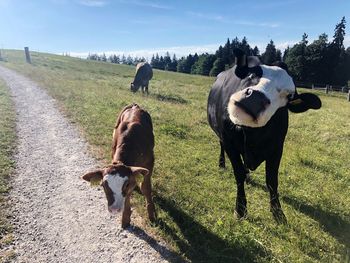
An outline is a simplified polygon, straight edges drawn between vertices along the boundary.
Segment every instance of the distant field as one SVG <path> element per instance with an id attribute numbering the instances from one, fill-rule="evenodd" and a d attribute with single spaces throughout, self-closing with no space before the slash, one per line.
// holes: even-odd
<path id="1" fill-rule="evenodd" d="M 153 118 L 156 143 L 156 162 L 153 180 L 155 199 L 159 215 L 159 223 L 155 230 L 170 242 L 177 251 L 193 262 L 345 262 L 350 260 L 350 106 L 344 94 L 328 96 L 318 91 L 324 105 L 322 109 L 301 114 L 290 114 L 290 126 L 280 170 L 280 198 L 288 221 L 288 225 L 276 225 L 269 211 L 269 195 L 265 189 L 264 165 L 253 173 L 254 184 L 248 186 L 246 191 L 248 200 L 248 218 L 243 221 L 235 220 L 233 214 L 236 191 L 236 185 L 230 166 L 225 171 L 218 168 L 219 147 L 218 140 L 207 124 L 206 113 L 206 100 L 214 78 L 159 71 L 154 70 L 154 77 L 150 83 L 150 96 L 144 96 L 140 93 L 132 94 L 129 89 L 135 71 L 134 67 L 82 60 L 68 57 L 37 53 L 32 53 L 33 65 L 25 64 L 22 51 L 3 51 L 7 61 L 0 64 L 13 69 L 35 80 L 57 99 L 65 114 L 80 126 L 84 135 L 92 146 L 92 153 L 109 163 L 111 135 L 116 116 L 125 105 L 135 102 L 147 109 Z M 143 200 L 136 195 L 139 213 L 146 214 L 142 208 Z"/>
<path id="2" fill-rule="evenodd" d="M 4 83 L 0 78 L 0 249 L 7 244 L 12 241 L 11 231 L 11 227 L 7 219 L 8 214 L 6 210 L 7 205 L 6 198 L 9 188 L 9 175 L 14 167 L 14 163 L 12 159 L 12 154 L 14 153 L 15 141 L 15 114 L 13 106 L 11 102 L 9 92 Z M 5 260 L 14 255 L 10 250 L 5 254 L 0 254 L 0 262 L 5 262 Z"/>

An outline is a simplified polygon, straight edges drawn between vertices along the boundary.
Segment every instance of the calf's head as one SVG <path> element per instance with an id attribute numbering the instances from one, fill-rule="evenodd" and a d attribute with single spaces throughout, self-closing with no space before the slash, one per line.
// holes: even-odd
<path id="1" fill-rule="evenodd" d="M 147 169 L 140 167 L 127 166 L 122 164 L 118 164 L 116 165 L 111 165 L 105 168 L 90 172 L 82 176 L 82 180 L 83 179 L 90 182 L 99 182 L 103 188 L 108 202 L 108 209 L 112 214 L 122 211 L 124 207 L 125 197 L 131 194 L 136 185 L 136 176 L 140 174 L 146 175 L 150 172 Z"/>
<path id="2" fill-rule="evenodd" d="M 247 58 L 242 51 L 236 53 L 236 61 L 235 74 L 241 81 L 241 89 L 230 96 L 228 107 L 228 112 L 231 120 L 234 124 L 250 127 L 264 127 L 279 108 L 287 106 L 293 112 L 303 112 L 309 109 L 319 109 L 321 106 L 321 100 L 315 95 L 310 93 L 298 94 L 295 87 L 293 80 L 287 72 L 286 65 L 282 63 L 273 66 L 261 65 L 257 59 Z M 253 64 L 251 67 L 249 63 Z"/>

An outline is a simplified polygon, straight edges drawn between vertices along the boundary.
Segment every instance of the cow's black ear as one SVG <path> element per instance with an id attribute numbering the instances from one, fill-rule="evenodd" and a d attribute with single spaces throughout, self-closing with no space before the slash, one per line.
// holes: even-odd
<path id="1" fill-rule="evenodd" d="M 245 53 L 240 49 L 234 49 L 233 52 L 235 55 L 235 62 L 236 66 L 235 73 L 238 78 L 243 79 L 248 75 L 248 66 L 247 57 Z"/>
<path id="2" fill-rule="evenodd" d="M 314 109 L 316 110 L 321 108 L 322 104 L 322 103 L 318 96 L 314 94 L 310 93 L 305 93 L 301 94 L 297 94 L 291 99 L 289 101 L 287 106 L 290 111 L 296 113 L 301 113 L 306 111 L 310 109 Z"/>
<path id="3" fill-rule="evenodd" d="M 260 59 L 256 56 L 249 56 L 247 60 L 248 66 L 250 68 L 255 67 L 261 65 L 261 63 Z"/>

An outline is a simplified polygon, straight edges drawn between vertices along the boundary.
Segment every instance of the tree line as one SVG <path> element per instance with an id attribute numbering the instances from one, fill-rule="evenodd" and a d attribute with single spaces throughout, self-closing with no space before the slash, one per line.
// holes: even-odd
<path id="1" fill-rule="evenodd" d="M 290 73 L 295 80 L 308 83 L 342 85 L 346 85 L 350 77 L 350 47 L 345 49 L 344 44 L 346 21 L 344 16 L 335 27 L 333 38 L 330 42 L 326 33 L 321 34 L 317 40 L 309 43 L 307 33 L 303 34 L 301 41 L 290 47 L 287 47 L 283 53 L 277 49 L 272 39 L 266 46 L 265 51 L 261 55 L 257 46 L 253 47 L 250 46 L 246 37 L 241 40 L 237 37 L 231 40 L 229 38 L 224 45 L 220 45 L 214 54 L 205 53 L 198 55 L 196 52 L 194 55 L 190 54 L 177 59 L 175 55 L 171 57 L 168 51 L 163 57 L 156 54 L 152 56 L 150 63 L 154 69 L 164 70 L 192 74 L 196 74 L 208 76 L 216 76 L 221 72 L 233 66 L 235 58 L 234 51 L 237 48 L 243 50 L 247 55 L 258 56 L 263 63 L 269 65 L 276 61 L 284 61 L 287 65 Z M 122 56 L 112 55 L 107 58 L 104 53 L 101 57 L 96 54 L 89 54 L 88 59 L 97 60 L 121 64 L 134 65 L 142 61 L 146 61 L 146 58 L 135 58 Z"/>

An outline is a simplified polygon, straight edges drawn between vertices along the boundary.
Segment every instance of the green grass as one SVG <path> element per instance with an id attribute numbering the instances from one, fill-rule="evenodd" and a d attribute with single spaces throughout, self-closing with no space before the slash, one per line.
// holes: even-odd
<path id="1" fill-rule="evenodd" d="M 10 173 L 14 167 L 14 163 L 12 159 L 12 155 L 14 151 L 15 143 L 15 114 L 13 106 L 11 102 L 9 92 L 4 82 L 0 79 L 0 250 L 12 241 L 11 226 L 7 218 L 8 214 L 7 207 L 8 204 L 6 199 L 9 190 L 9 186 L 8 182 Z M 12 251 L 8 251 L 4 254 L 0 254 L 0 262 L 4 262 L 9 259 L 12 255 Z"/>
<path id="2" fill-rule="evenodd" d="M 231 166 L 224 170 L 218 168 L 219 146 L 218 140 L 207 124 L 206 115 L 206 100 L 214 78 L 159 71 L 154 70 L 154 77 L 150 83 L 150 97 L 132 93 L 128 90 L 134 74 L 134 67 L 96 62 L 46 54 L 32 53 L 33 65 L 25 64 L 22 52 L 5 51 L 7 61 L 0 64 L 16 70 L 38 82 L 54 97 L 58 100 L 62 109 L 72 121 L 77 123 L 92 146 L 93 153 L 107 162 L 110 162 L 110 146 L 112 129 L 119 111 L 126 105 L 134 102 L 138 103 L 149 111 L 153 119 L 156 144 L 155 150 L 156 160 L 153 178 L 154 194 L 159 216 L 159 224 L 154 229 L 172 244 L 179 253 L 192 262 L 349 262 L 350 248 L 350 104 L 344 95 L 328 95 L 318 92 L 323 102 L 323 109 L 302 114 L 290 114 L 290 126 L 280 170 L 280 192 L 281 202 L 288 220 L 287 225 L 277 225 L 269 212 L 269 196 L 265 189 L 264 165 L 253 173 L 254 184 L 247 186 L 248 218 L 239 222 L 233 216 L 236 188 Z M 141 215 L 146 213 L 140 204 L 143 200 L 138 197 L 136 201 Z"/>

